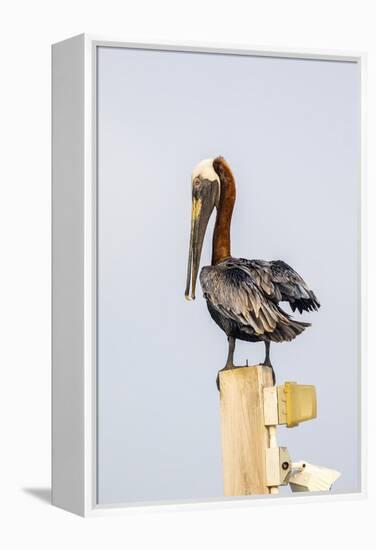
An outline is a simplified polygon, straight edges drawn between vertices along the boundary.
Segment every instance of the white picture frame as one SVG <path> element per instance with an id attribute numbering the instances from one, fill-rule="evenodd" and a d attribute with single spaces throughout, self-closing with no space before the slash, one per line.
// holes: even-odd
<path id="1" fill-rule="evenodd" d="M 361 489 L 359 493 L 334 495 L 329 498 L 340 500 L 365 497 L 366 491 L 365 436 L 365 397 L 366 377 L 365 336 L 366 302 L 364 212 L 366 187 L 365 164 L 365 76 L 366 54 L 356 52 L 349 53 L 305 50 L 283 50 L 211 44 L 168 44 L 130 43 L 83 34 L 53 45 L 52 52 L 52 316 L 52 501 L 54 505 L 82 516 L 92 516 L 121 510 L 128 511 L 134 507 L 97 506 L 96 469 L 96 267 L 96 63 L 97 48 L 101 46 L 150 49 L 308 59 L 349 61 L 360 64 L 361 102 L 359 109 L 361 128 L 361 171 L 359 175 L 361 200 L 361 239 L 359 265 L 361 276 L 360 332 L 361 338 L 361 367 L 359 388 L 361 408 L 360 415 Z M 209 507 L 267 505 L 284 502 L 284 496 L 271 498 L 241 499 L 175 504 L 163 504 L 164 508 L 187 507 Z M 320 495 L 290 495 L 289 499 L 316 502 L 328 497 Z M 148 508 L 162 505 L 152 503 Z"/>

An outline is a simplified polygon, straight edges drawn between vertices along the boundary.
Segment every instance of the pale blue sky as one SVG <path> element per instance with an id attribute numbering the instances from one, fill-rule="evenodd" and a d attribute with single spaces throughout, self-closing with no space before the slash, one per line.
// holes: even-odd
<path id="1" fill-rule="evenodd" d="M 237 183 L 237 198 L 232 229 L 233 255 L 250 258 L 283 259 L 300 272 L 317 294 L 322 304 L 321 312 L 303 315 L 313 325 L 292 343 L 271 345 L 271 355 L 279 383 L 288 380 L 317 385 L 319 418 L 293 429 L 279 428 L 279 444 L 287 447 L 294 460 L 304 459 L 343 472 L 332 492 L 357 491 L 359 480 L 358 386 L 359 382 L 358 293 L 359 221 L 359 77 L 357 64 L 352 63 L 106 48 L 100 48 L 98 70 L 98 268 L 98 491 L 100 503 L 133 502 L 221 498 L 222 492 L 218 395 L 215 384 L 216 371 L 224 366 L 227 350 L 226 337 L 211 320 L 199 288 L 194 304 L 184 300 L 190 217 L 190 173 L 198 160 L 222 154 L 232 167 Z M 237 343 L 235 362 L 258 363 L 263 357 L 263 344 Z M 202 254 L 202 266 L 210 262 L 211 230 L 210 226 Z"/>

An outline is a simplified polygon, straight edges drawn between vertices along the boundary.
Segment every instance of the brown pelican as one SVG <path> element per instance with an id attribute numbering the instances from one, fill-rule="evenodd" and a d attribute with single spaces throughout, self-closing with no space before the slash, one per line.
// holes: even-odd
<path id="1" fill-rule="evenodd" d="M 270 359 L 270 342 L 279 342 L 290 341 L 303 332 L 309 323 L 297 321 L 281 309 L 279 302 L 288 301 L 292 310 L 309 311 L 316 310 L 321 306 L 314 293 L 299 274 L 283 261 L 250 260 L 232 257 L 230 247 L 230 226 L 236 195 L 235 181 L 231 169 L 223 157 L 201 161 L 192 172 L 192 211 L 187 280 L 185 294 L 186 300 L 195 299 L 195 290 L 203 242 L 209 218 L 216 206 L 217 212 L 212 244 L 212 257 L 211 266 L 203 267 L 200 273 L 200 281 L 210 314 L 213 319 L 227 335 L 229 344 L 227 362 L 223 370 L 236 368 L 233 359 L 236 339 L 254 342 L 263 341 L 265 345 L 265 358 L 263 364 L 272 367 Z M 275 384 L 275 375 L 273 370 L 273 379 Z"/>

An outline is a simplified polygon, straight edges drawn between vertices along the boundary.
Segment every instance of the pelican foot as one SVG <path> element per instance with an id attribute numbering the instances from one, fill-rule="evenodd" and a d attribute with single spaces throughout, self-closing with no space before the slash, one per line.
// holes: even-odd
<path id="1" fill-rule="evenodd" d="M 269 359 L 269 361 L 265 361 L 260 365 L 265 366 L 266 366 L 271 368 L 272 372 L 273 385 L 276 385 L 276 381 L 275 372 L 273 367 L 270 361 Z"/>
<path id="2" fill-rule="evenodd" d="M 219 370 L 217 374 L 216 381 L 217 390 L 220 391 L 220 373 L 226 370 L 230 370 L 229 369 L 228 367 L 224 367 L 224 368 Z"/>
<path id="3" fill-rule="evenodd" d="M 220 390 L 220 373 L 227 370 L 231 370 L 244 367 L 244 365 L 236 365 L 230 364 L 232 365 L 227 365 L 223 368 L 218 371 L 216 379 L 216 385 L 219 392 Z"/>

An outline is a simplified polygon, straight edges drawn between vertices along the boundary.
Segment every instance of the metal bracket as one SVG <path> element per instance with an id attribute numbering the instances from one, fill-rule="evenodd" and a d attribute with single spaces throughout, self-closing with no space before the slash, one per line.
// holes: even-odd
<path id="1" fill-rule="evenodd" d="M 266 448 L 266 481 L 268 487 L 277 487 L 281 485 L 287 485 L 290 473 L 292 468 L 290 456 L 286 447 Z"/>

